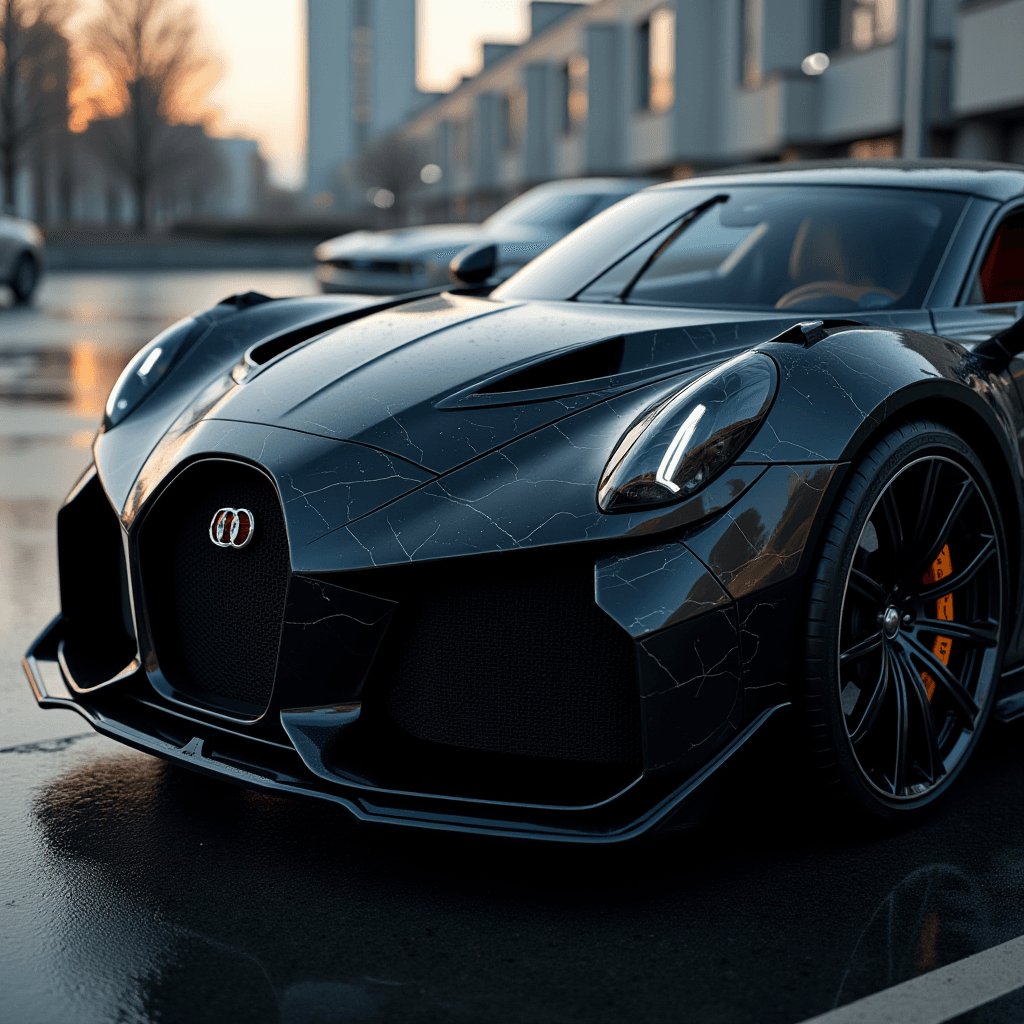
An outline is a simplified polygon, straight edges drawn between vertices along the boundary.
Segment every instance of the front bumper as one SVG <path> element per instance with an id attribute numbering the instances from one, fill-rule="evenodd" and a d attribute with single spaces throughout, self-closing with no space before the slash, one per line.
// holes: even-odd
<path id="1" fill-rule="evenodd" d="M 648 835 L 680 831 L 702 824 L 710 800 L 725 778 L 727 768 L 766 743 L 774 730 L 784 727 L 786 702 L 767 707 L 701 768 L 688 776 L 638 777 L 609 798 L 587 806 L 564 806 L 403 791 L 355 779 L 327 781 L 320 753 L 325 749 L 322 730 L 289 728 L 287 722 L 278 738 L 245 733 L 192 709 L 170 704 L 153 691 L 141 670 L 110 685 L 83 692 L 59 655 L 66 622 L 58 615 L 32 645 L 22 662 L 35 697 L 41 708 L 68 708 L 80 714 L 97 732 L 145 752 L 221 780 L 268 792 L 316 798 L 340 806 L 361 821 L 515 838 L 588 843 L 616 843 Z M 338 709 L 338 729 L 345 728 L 344 709 Z"/>

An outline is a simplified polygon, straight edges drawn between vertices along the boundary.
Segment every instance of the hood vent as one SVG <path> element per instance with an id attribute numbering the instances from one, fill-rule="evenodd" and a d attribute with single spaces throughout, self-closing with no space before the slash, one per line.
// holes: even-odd
<path id="1" fill-rule="evenodd" d="M 253 365 L 263 365 L 283 352 L 325 332 L 341 325 L 364 314 L 364 310 L 349 312 L 327 319 L 304 325 L 272 338 L 254 347 L 247 356 L 247 361 Z"/>
<path id="2" fill-rule="evenodd" d="M 333 329 L 391 308 L 412 302 L 420 298 L 436 296 L 441 289 L 435 287 L 404 294 L 400 296 L 357 306 L 335 316 L 300 325 L 279 335 L 270 338 L 252 347 L 243 359 L 247 370 L 264 365 L 284 352 Z"/>
<path id="3" fill-rule="evenodd" d="M 625 337 L 618 337 L 578 349 L 532 365 L 494 381 L 476 390 L 477 395 L 494 395 L 559 387 L 612 376 L 619 372 L 622 365 L 625 346 Z"/>

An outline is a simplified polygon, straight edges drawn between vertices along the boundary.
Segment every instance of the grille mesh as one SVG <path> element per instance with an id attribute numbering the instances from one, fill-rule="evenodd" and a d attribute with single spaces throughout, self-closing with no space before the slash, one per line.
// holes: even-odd
<path id="1" fill-rule="evenodd" d="M 286 529 L 275 489 L 263 474 L 249 467 L 224 461 L 207 461 L 186 469 L 168 488 L 146 520 L 143 532 L 143 566 L 147 603 L 157 656 L 164 673 L 176 688 L 226 710 L 245 713 L 260 713 L 268 705 L 274 681 L 290 568 Z M 255 524 L 252 540 L 242 549 L 216 547 L 209 539 L 210 523 L 218 508 L 243 507 L 253 511 Z"/>
<path id="2" fill-rule="evenodd" d="M 593 558 L 561 562 L 546 552 L 543 557 L 499 556 L 493 559 L 468 559 L 446 564 L 432 579 L 422 579 L 404 595 L 386 639 L 374 682 L 385 691 L 389 715 L 405 730 L 420 739 L 477 750 L 581 761 L 636 764 L 641 761 L 639 698 L 632 640 L 594 603 Z"/>

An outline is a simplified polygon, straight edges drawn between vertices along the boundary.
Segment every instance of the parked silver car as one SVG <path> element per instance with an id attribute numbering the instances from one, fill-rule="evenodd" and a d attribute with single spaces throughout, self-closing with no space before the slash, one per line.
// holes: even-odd
<path id="1" fill-rule="evenodd" d="M 317 278 L 323 291 L 396 294 L 446 283 L 449 279 L 449 264 L 465 247 L 488 241 L 498 247 L 496 277 L 507 277 L 588 219 L 627 196 L 653 183 L 647 179 L 591 178 L 553 182 L 537 186 L 504 206 L 481 224 L 434 225 L 378 231 L 355 231 L 323 242 L 316 248 Z"/>
<path id="2" fill-rule="evenodd" d="M 44 237 L 39 228 L 31 221 L 7 215 L 0 215 L 0 283 L 8 283 L 17 301 L 22 303 L 30 301 L 40 279 L 44 266 Z"/>

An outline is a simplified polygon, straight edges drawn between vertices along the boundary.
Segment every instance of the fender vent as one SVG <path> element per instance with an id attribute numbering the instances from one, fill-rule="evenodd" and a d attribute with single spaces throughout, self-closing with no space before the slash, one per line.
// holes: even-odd
<path id="1" fill-rule="evenodd" d="M 500 394 L 554 387 L 607 377 L 618 373 L 622 364 L 625 346 L 625 337 L 618 337 L 587 346 L 527 367 L 478 389 L 476 394 Z"/>

